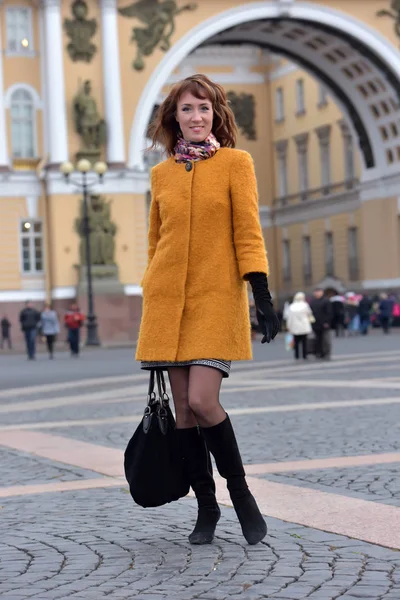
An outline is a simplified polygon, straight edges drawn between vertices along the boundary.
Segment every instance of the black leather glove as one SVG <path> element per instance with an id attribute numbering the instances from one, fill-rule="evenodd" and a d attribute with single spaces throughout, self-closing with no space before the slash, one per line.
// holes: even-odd
<path id="1" fill-rule="evenodd" d="M 268 281 L 267 276 L 263 273 L 254 272 L 246 274 L 246 279 L 250 282 L 257 311 L 257 317 L 263 336 L 261 343 L 268 343 L 275 338 L 280 329 L 280 322 L 274 310 L 271 295 L 268 288 Z"/>

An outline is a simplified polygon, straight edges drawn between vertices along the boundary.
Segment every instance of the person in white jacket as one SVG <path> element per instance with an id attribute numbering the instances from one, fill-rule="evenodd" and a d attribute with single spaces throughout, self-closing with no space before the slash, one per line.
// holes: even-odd
<path id="1" fill-rule="evenodd" d="M 302 353 L 303 359 L 307 359 L 307 336 L 311 333 L 312 329 L 311 324 L 314 320 L 312 311 L 309 305 L 305 300 L 305 294 L 302 292 L 298 292 L 294 297 L 294 301 L 290 306 L 288 311 L 287 324 L 288 331 L 294 336 L 294 354 L 296 359 L 300 359 L 300 344 L 302 347 Z"/>

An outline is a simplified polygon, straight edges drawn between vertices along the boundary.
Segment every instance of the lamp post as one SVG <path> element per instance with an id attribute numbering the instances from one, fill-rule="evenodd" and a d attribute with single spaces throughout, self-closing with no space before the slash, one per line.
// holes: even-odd
<path id="1" fill-rule="evenodd" d="M 80 159 L 76 166 L 77 171 L 81 174 L 81 181 L 71 180 L 70 176 L 74 171 L 74 165 L 70 162 L 61 163 L 60 170 L 64 176 L 66 181 L 72 184 L 83 193 L 84 216 L 83 223 L 83 229 L 85 241 L 85 248 L 87 275 L 88 315 L 87 313 L 87 333 L 86 346 L 98 346 L 100 342 L 98 337 L 97 320 L 94 310 L 94 303 L 92 283 L 91 261 L 90 242 L 90 227 L 88 209 L 88 192 L 97 182 L 90 184 L 88 182 L 88 174 L 92 168 L 91 163 L 86 159 Z M 93 171 L 98 175 L 98 182 L 102 182 L 104 174 L 107 170 L 107 164 L 99 160 L 93 167 Z"/>

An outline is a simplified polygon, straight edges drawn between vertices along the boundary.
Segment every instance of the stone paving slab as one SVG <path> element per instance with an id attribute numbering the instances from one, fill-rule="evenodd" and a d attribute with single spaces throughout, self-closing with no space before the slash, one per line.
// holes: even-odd
<path id="1" fill-rule="evenodd" d="M 194 547 L 186 540 L 196 516 L 195 502 L 189 498 L 158 509 L 142 509 L 134 505 L 125 489 L 105 489 L 7 499 L 2 500 L 0 551 L 0 598 L 7 600 L 35 598 L 39 600 L 106 598 L 114 599 L 169 600 L 260 600 L 266 598 L 286 600 L 332 600 L 352 597 L 379 600 L 400 599 L 400 553 L 377 546 L 268 518 L 269 534 L 264 543 L 252 547 L 246 544 L 232 509 L 224 508 L 215 542 L 210 546 Z"/>
<path id="2" fill-rule="evenodd" d="M 375 465 L 360 467 L 323 469 L 319 470 L 267 474 L 259 477 L 273 481 L 315 489 L 337 493 L 400 507 L 400 464 L 395 465 Z"/>
<path id="3" fill-rule="evenodd" d="M 76 391 L 74 395 L 56 391 L 46 397 L 29 398 L 29 394 L 21 399 L 0 399 L 1 425 L 46 421 L 51 421 L 75 418 L 84 419 L 93 418 L 95 409 L 95 417 L 100 418 L 138 413 L 144 408 L 147 394 L 147 386 L 142 383 L 139 385 L 125 386 L 115 389 Z M 267 381 L 259 384 L 257 389 L 247 390 L 243 381 L 239 384 L 227 384 L 223 381 L 221 400 L 232 408 L 299 405 L 305 402 L 331 402 L 396 397 L 400 397 L 400 387 L 387 388 L 348 388 L 345 383 L 339 388 L 316 389 L 307 385 L 307 381 L 312 381 L 313 376 L 309 376 L 308 380 L 291 382 L 291 387 L 275 387 Z M 44 405 L 36 408 L 38 402 Z M 247 385 L 253 386 L 251 379 Z"/>
<path id="4" fill-rule="evenodd" d="M 363 454 L 398 452 L 400 448 L 400 438 L 398 425 L 399 405 L 389 405 L 382 408 L 374 406 L 366 408 L 362 407 L 337 410 L 332 409 L 302 412 L 233 416 L 232 420 L 236 428 L 245 463 L 257 463 L 314 458 L 324 458 L 332 456 L 352 456 Z M 106 446 L 124 449 L 138 423 L 121 423 L 76 427 L 45 429 L 46 432 Z"/>
<path id="5" fill-rule="evenodd" d="M 60 463 L 40 457 L 25 453 L 19 452 L 0 446 L 0 458 L 1 472 L 0 487 L 12 486 L 22 484 L 40 484 L 55 481 L 71 481 L 88 478 L 93 478 L 100 477 L 100 475 L 91 471 L 74 466 Z"/>

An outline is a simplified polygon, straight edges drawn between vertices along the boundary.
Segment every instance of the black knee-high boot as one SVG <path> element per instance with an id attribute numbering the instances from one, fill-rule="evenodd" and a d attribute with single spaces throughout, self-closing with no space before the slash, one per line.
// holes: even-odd
<path id="1" fill-rule="evenodd" d="M 216 426 L 201 429 L 209 449 L 213 455 L 220 475 L 227 480 L 227 486 L 246 541 L 252 545 L 261 541 L 267 533 L 267 526 L 254 498 L 247 485 L 243 465 L 233 428 L 228 415 L 226 419 Z"/>
<path id="2" fill-rule="evenodd" d="M 199 545 L 202 544 L 209 544 L 213 541 L 216 526 L 220 516 L 220 510 L 217 503 L 215 493 L 215 483 L 213 477 L 210 455 L 203 437 L 198 427 L 184 429 L 177 429 L 178 438 L 184 463 L 184 467 L 191 486 L 196 496 L 198 504 L 198 517 L 194 530 L 189 536 L 190 543 Z"/>

